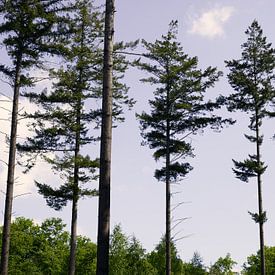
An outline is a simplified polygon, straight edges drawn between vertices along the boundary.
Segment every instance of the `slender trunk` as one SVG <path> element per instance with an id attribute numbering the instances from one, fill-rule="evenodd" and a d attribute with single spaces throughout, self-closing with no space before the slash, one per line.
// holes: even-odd
<path id="1" fill-rule="evenodd" d="M 74 275 L 76 268 L 76 262 L 77 240 L 77 226 L 78 210 L 79 188 L 79 169 L 80 167 L 78 158 L 80 153 L 80 149 L 81 127 L 81 121 L 82 99 L 82 87 L 83 71 L 83 67 L 80 67 L 78 83 L 77 101 L 76 110 L 76 126 L 75 143 L 74 166 L 74 179 L 72 209 L 71 231 L 70 248 L 69 271 L 69 275 Z M 81 31 L 81 51 L 84 47 L 85 33 L 85 24 L 82 20 Z M 83 59 L 82 51 L 79 57 L 80 63 L 82 63 Z"/>
<path id="2" fill-rule="evenodd" d="M 71 228 L 70 245 L 70 249 L 69 268 L 69 275 L 73 275 L 75 274 L 76 264 L 76 259 L 77 239 L 77 224 L 78 206 L 77 208 L 78 200 L 78 185 L 75 181 L 74 183 L 75 186 L 74 186 L 72 206 L 72 213 Z M 76 172 L 77 174 L 79 173 L 77 172 Z"/>
<path id="3" fill-rule="evenodd" d="M 70 246 L 69 272 L 69 275 L 73 275 L 75 274 L 76 264 L 76 260 L 77 238 L 77 225 L 78 209 L 79 187 L 79 160 L 78 160 L 80 149 L 80 139 L 81 107 L 81 100 L 79 97 L 78 101 L 77 106 L 76 132 L 75 143 L 74 165 L 74 169 L 73 190 L 72 211 L 71 229 Z"/>
<path id="4" fill-rule="evenodd" d="M 97 266 L 96 275 L 109 275 L 109 246 L 110 224 L 110 187 L 111 165 L 111 153 L 112 131 L 112 88 L 113 82 L 112 78 L 113 64 L 113 46 L 114 24 L 114 0 L 106 0 L 105 23 L 104 54 L 103 81 L 102 117 L 101 136 L 100 159 L 99 197 L 98 219 L 97 256 Z"/>
<path id="5" fill-rule="evenodd" d="M 1 261 L 1 270 L 0 274 L 4 275 L 8 275 L 8 263 L 9 259 L 10 239 L 11 222 L 12 212 L 13 195 L 14 183 L 14 179 L 16 160 L 16 143 L 17 135 L 18 113 L 19 96 L 20 84 L 20 78 L 21 68 L 22 54 L 18 55 L 17 63 L 15 72 L 14 87 L 13 103 L 12 116 L 10 138 L 9 154 L 8 167 L 7 184 L 5 204 L 4 220 L 2 240 Z"/>
<path id="6" fill-rule="evenodd" d="M 262 193 L 262 185 L 261 174 L 257 172 L 258 195 L 258 204 L 260 221 L 259 222 L 259 230 L 260 244 L 260 248 L 261 268 L 261 275 L 265 275 L 266 273 L 265 266 L 265 262 L 264 243 L 264 227 L 263 229 L 264 222 L 262 218 L 263 216 L 263 212 Z M 260 139 L 259 130 L 259 120 L 258 109 L 256 109 L 256 138 L 257 162 L 259 167 L 260 165 L 261 156 L 260 153 L 260 144 L 259 137 Z"/>
<path id="7" fill-rule="evenodd" d="M 167 121 L 166 145 L 166 275 L 170 275 L 171 273 L 171 199 L 170 180 L 170 168 L 169 170 L 170 164 L 170 128 L 169 121 Z"/>
<path id="8" fill-rule="evenodd" d="M 166 239 L 166 275 L 171 275 L 171 200 L 170 179 L 170 119 L 169 121 L 170 113 L 170 86 L 168 82 L 166 89 L 167 90 L 166 107 L 166 113 L 167 118 L 166 123 L 166 173 L 166 235 L 165 233 Z M 167 75 L 169 75 L 169 68 L 167 63 L 167 69 L 166 67 Z"/>

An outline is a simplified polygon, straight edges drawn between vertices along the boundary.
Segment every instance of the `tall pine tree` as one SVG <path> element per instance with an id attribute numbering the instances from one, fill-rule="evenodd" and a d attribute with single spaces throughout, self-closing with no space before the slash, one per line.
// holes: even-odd
<path id="1" fill-rule="evenodd" d="M 9 153 L 7 183 L 3 231 L 1 257 L 1 274 L 6 275 L 8 271 L 8 264 L 10 240 L 10 232 L 12 209 L 16 155 L 16 146 L 18 115 L 18 109 L 20 89 L 23 87 L 33 86 L 33 81 L 27 74 L 32 68 L 41 66 L 43 57 L 46 52 L 53 53 L 58 50 L 54 43 L 54 39 L 58 25 L 60 35 L 64 30 L 59 23 L 61 23 L 60 13 L 64 8 L 59 0 L 2 0 L 0 3 L 0 14 L 2 18 L 0 25 L 0 33 L 3 37 L 2 44 L 6 48 L 10 61 L 10 65 L 0 65 L 0 72 L 4 74 L 13 89 L 13 103 L 12 110 L 11 129 L 9 141 Z"/>
<path id="2" fill-rule="evenodd" d="M 275 90 L 273 84 L 275 77 L 274 71 L 275 65 L 275 59 L 274 50 L 263 35 L 263 32 L 257 21 L 253 22 L 246 31 L 247 41 L 242 46 L 242 54 L 241 58 L 237 60 L 227 61 L 226 64 L 230 71 L 228 78 L 230 84 L 235 91 L 228 98 L 228 107 L 229 111 L 235 111 L 239 110 L 244 112 L 250 114 L 250 123 L 248 127 L 253 133 L 245 136 L 249 142 L 255 143 L 255 153 L 249 156 L 248 158 L 241 162 L 233 160 L 235 168 L 233 170 L 237 178 L 244 182 L 248 182 L 250 178 L 256 178 L 258 190 L 258 213 L 250 213 L 254 221 L 259 224 L 260 247 L 261 261 L 261 275 L 265 275 L 264 236 L 264 230 L 263 226 L 267 219 L 266 213 L 263 209 L 262 188 L 262 176 L 267 167 L 262 160 L 261 152 L 261 148 L 263 141 L 263 135 L 261 131 L 262 122 L 268 113 L 268 107 L 275 96 Z"/>
<path id="3" fill-rule="evenodd" d="M 60 187 L 56 188 L 50 185 L 36 182 L 40 193 L 46 198 L 47 204 L 57 210 L 61 209 L 66 205 L 68 201 L 72 201 L 72 207 L 69 270 L 69 274 L 75 274 L 78 208 L 78 202 L 81 197 L 96 195 L 96 190 L 84 186 L 92 180 L 96 180 L 95 172 L 99 165 L 99 161 L 91 159 L 88 155 L 81 154 L 81 149 L 86 145 L 92 142 L 93 138 L 89 136 L 87 124 L 94 120 L 95 113 L 92 111 L 85 111 L 85 101 L 96 96 L 90 91 L 92 90 L 91 81 L 97 78 L 97 71 L 93 67 L 98 68 L 96 62 L 99 62 L 99 51 L 96 47 L 100 44 L 101 26 L 102 26 L 100 13 L 94 12 L 87 1 L 76 1 L 76 12 L 71 14 L 72 19 L 70 35 L 66 45 L 67 49 L 63 54 L 63 64 L 62 68 L 50 72 L 54 82 L 53 88 L 50 92 L 44 91 L 41 93 L 25 93 L 26 96 L 40 108 L 33 114 L 26 115 L 29 118 L 34 119 L 32 126 L 35 130 L 35 137 L 28 138 L 28 142 L 18 148 L 22 151 L 32 153 L 40 153 L 45 160 L 52 165 L 53 170 L 59 174 L 64 181 Z M 54 152 L 54 158 L 44 153 L 46 152 Z"/>
<path id="4" fill-rule="evenodd" d="M 36 183 L 41 194 L 46 198 L 47 204 L 57 210 L 61 210 L 66 205 L 68 201 L 72 201 L 71 238 L 69 274 L 75 274 L 76 241 L 77 231 L 78 202 L 81 197 L 94 195 L 98 194 L 95 189 L 86 188 L 85 184 L 98 177 L 94 173 L 99 166 L 99 160 L 82 155 L 83 150 L 87 150 L 89 144 L 98 140 L 96 131 L 90 132 L 101 124 L 102 118 L 102 109 L 93 109 L 98 104 L 94 102 L 102 100 L 102 88 L 103 78 L 102 74 L 103 62 L 103 15 L 100 9 L 93 6 L 92 1 L 86 0 L 77 0 L 76 9 L 71 14 L 71 27 L 62 58 L 62 67 L 58 69 L 51 69 L 50 74 L 53 81 L 52 91 L 45 90 L 40 93 L 25 93 L 24 95 L 40 108 L 34 113 L 25 116 L 33 120 L 30 125 L 35 131 L 35 136 L 28 138 L 27 142 L 18 146 L 22 154 L 27 154 L 32 161 L 26 163 L 27 169 L 32 167 L 35 163 L 36 157 L 40 156 L 52 165 L 53 170 L 57 172 L 64 181 L 60 187 L 56 188 L 48 184 Z M 123 56 L 116 54 L 114 58 L 114 84 L 113 121 L 123 121 L 123 106 L 132 107 L 134 101 L 127 95 L 128 87 L 120 81 L 129 64 Z M 120 43 L 114 46 L 118 49 L 131 46 L 131 43 L 126 45 Z M 48 153 L 50 152 L 54 153 L 53 158 Z"/>
<path id="5" fill-rule="evenodd" d="M 166 184 L 166 274 L 171 275 L 171 211 L 170 207 L 171 203 L 171 183 L 179 181 L 192 169 L 191 165 L 187 162 L 180 161 L 193 155 L 193 149 L 190 143 L 186 137 L 196 133 L 207 126 L 218 127 L 224 122 L 221 117 L 217 117 L 211 112 L 220 107 L 219 102 L 206 102 L 204 98 L 206 90 L 213 86 L 221 74 L 216 68 L 209 67 L 203 71 L 198 69 L 198 59 L 195 57 L 191 58 L 184 53 L 180 43 L 176 41 L 177 22 L 171 22 L 168 33 L 154 43 L 142 42 L 147 52 L 145 56 L 151 61 L 146 63 L 138 61 L 137 66 L 151 76 L 141 80 L 156 86 L 154 93 L 154 99 L 150 100 L 151 112 L 138 115 L 140 122 L 142 134 L 144 141 L 150 148 L 155 150 L 154 155 L 155 160 L 164 160 L 163 167 L 155 171 L 155 177 Z"/>

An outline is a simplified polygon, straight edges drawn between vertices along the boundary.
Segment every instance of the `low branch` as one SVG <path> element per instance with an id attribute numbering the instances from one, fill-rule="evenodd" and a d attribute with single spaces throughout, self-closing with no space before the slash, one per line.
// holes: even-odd
<path id="1" fill-rule="evenodd" d="M 23 196 L 33 194 L 31 192 L 27 192 L 25 193 L 24 193 L 14 196 L 13 199 Z"/>
<path id="2" fill-rule="evenodd" d="M 143 54 L 130 52 L 120 51 L 114 51 L 114 54 L 119 53 L 117 54 L 122 54 L 129 55 L 138 56 L 149 57 L 149 55 L 147 54 Z"/>
<path id="3" fill-rule="evenodd" d="M 38 77 L 31 82 L 33 83 L 38 83 L 45 80 L 49 80 L 53 78 L 49 77 L 42 77 L 40 78 Z"/>
<path id="4" fill-rule="evenodd" d="M 8 166 L 8 163 L 0 159 L 0 162 L 4 162 L 3 163 Z"/>
<path id="5" fill-rule="evenodd" d="M 0 100 L 0 102 L 5 102 L 12 103 L 12 101 L 10 100 Z"/>
<path id="6" fill-rule="evenodd" d="M 171 194 L 172 196 L 178 194 L 182 193 L 182 191 L 178 191 L 176 192 L 171 192 Z"/>
<path id="7" fill-rule="evenodd" d="M 195 234 L 191 234 L 187 235 L 177 239 L 173 239 L 172 237 L 174 243 L 175 242 L 176 242 L 185 238 L 187 238 L 192 236 Z"/>
<path id="8" fill-rule="evenodd" d="M 187 218 L 183 218 L 175 220 L 175 221 L 179 221 L 171 228 L 171 232 L 173 230 L 184 221 L 188 219 L 191 219 L 191 217 L 185 217 Z"/>
<path id="9" fill-rule="evenodd" d="M 183 204 L 190 203 L 192 202 L 180 202 L 182 203 L 178 203 L 170 210 L 173 211 L 177 208 Z"/>
<path id="10" fill-rule="evenodd" d="M 10 86 L 11 88 L 12 86 L 12 84 L 11 83 L 0 78 L 0 81 Z"/>
<path id="11" fill-rule="evenodd" d="M 0 130 L 0 134 L 2 134 L 6 136 L 8 136 L 8 134 Z"/>
<path id="12" fill-rule="evenodd" d="M 11 110 L 7 109 L 7 108 L 0 106 L 0 108 L 11 113 Z"/>
<path id="13" fill-rule="evenodd" d="M 76 150 L 72 149 L 62 149 L 46 148 L 41 148 L 37 149 L 31 149 L 30 151 L 26 150 L 21 150 L 21 152 L 24 152 L 32 154 L 36 153 L 40 153 L 55 152 L 72 152 Z M 23 138 L 21 139 L 26 139 L 27 141 L 27 138 Z"/>

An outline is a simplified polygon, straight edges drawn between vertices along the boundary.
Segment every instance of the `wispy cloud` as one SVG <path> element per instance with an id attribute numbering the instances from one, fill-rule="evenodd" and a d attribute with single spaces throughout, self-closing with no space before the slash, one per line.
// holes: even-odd
<path id="1" fill-rule="evenodd" d="M 190 33 L 197 34 L 206 37 L 213 38 L 215 37 L 224 35 L 224 25 L 229 19 L 232 15 L 234 11 L 234 8 L 230 6 L 224 6 L 226 7 L 216 8 L 212 9 L 202 13 L 197 19 L 192 22 L 192 26 L 190 30 Z"/>

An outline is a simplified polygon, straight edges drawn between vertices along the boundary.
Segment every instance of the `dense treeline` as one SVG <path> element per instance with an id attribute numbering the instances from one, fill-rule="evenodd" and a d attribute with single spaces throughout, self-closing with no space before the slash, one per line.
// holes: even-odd
<path id="1" fill-rule="evenodd" d="M 55 218 L 47 219 L 40 224 L 34 223 L 32 220 L 21 217 L 16 219 L 12 222 L 11 229 L 12 238 L 11 243 L 9 270 L 9 274 L 59 274 L 67 274 L 70 245 L 70 234 L 65 229 L 65 225 L 61 219 Z M 147 253 L 135 236 L 127 236 L 122 230 L 121 225 L 116 225 L 112 232 L 110 242 L 110 274 L 114 275 L 127 274 L 133 274 L 137 275 L 142 274 L 165 274 L 165 238 L 162 238 L 153 251 Z M 227 275 L 234 274 L 233 270 L 236 264 L 229 254 L 219 258 L 211 266 L 206 266 L 198 252 L 195 252 L 192 258 L 189 262 L 183 262 L 178 255 L 177 249 L 172 242 L 171 249 L 172 274 L 177 275 Z M 76 274 L 96 274 L 96 245 L 90 239 L 83 236 L 77 236 L 76 265 Z M 250 255 L 243 267 L 243 275 L 258 275 L 260 271 L 259 253 L 255 255 Z M 267 274 L 272 274 L 275 270 L 275 247 L 266 247 L 266 262 Z"/>
<path id="2" fill-rule="evenodd" d="M 274 274 L 274 247 L 264 247 L 264 224 L 268 219 L 263 207 L 262 177 L 267 167 L 260 152 L 264 137 L 262 123 L 265 118 L 274 116 L 275 90 L 273 86 L 275 78 L 275 55 L 272 46 L 263 35 L 263 31 L 255 19 L 246 32 L 247 40 L 242 46 L 241 59 L 226 61 L 226 65 L 229 69 L 228 80 L 234 91 L 227 97 L 223 95 L 208 101 L 208 92 L 222 76 L 222 72 L 211 66 L 200 70 L 198 57 L 188 57 L 177 37 L 178 21 L 171 21 L 167 34 L 153 42 L 142 41 L 144 53 L 138 54 L 132 51 L 138 42 L 122 43 L 113 43 L 115 9 L 113 0 L 106 0 L 106 12 L 89 0 L 62 1 L 56 0 L 1 0 L 0 5 L 0 24 L 1 44 L 9 61 L 0 65 L 1 74 L 9 84 L 13 93 L 10 134 L 8 138 L 9 150 L 6 194 L 4 213 L 4 222 L 1 228 L 1 274 L 42 274 L 145 274 L 233 274 L 234 262 L 228 254 L 207 268 L 197 252 L 188 264 L 179 259 L 172 233 L 171 185 L 180 182 L 193 168 L 189 162 L 189 158 L 195 157 L 193 145 L 189 138 L 207 128 L 219 130 L 225 125 L 234 124 L 233 120 L 216 115 L 216 110 L 225 107 L 231 112 L 242 111 L 250 115 L 249 129 L 252 133 L 244 136 L 255 145 L 254 151 L 243 161 L 233 160 L 235 177 L 247 183 L 251 178 L 256 178 L 258 191 L 258 213 L 249 213 L 254 221 L 259 224 L 260 249 L 258 254 L 249 257 L 243 268 L 243 274 Z M 153 97 L 149 102 L 150 111 L 136 115 L 140 122 L 143 144 L 154 150 L 154 159 L 163 161 L 163 165 L 155 171 L 156 179 L 166 184 L 166 233 L 153 251 L 147 254 L 135 236 L 129 237 L 122 232 L 120 225 L 115 227 L 110 237 L 110 215 L 111 151 L 112 127 L 123 121 L 125 108 L 131 109 L 136 101 L 128 96 L 129 87 L 123 81 L 124 75 L 130 65 L 148 73 L 141 81 L 154 86 Z M 17 151 L 21 152 L 20 164 L 26 168 L 25 172 L 30 172 L 38 159 L 46 161 L 60 178 L 60 185 L 35 181 L 39 193 L 45 197 L 47 205 L 59 211 L 71 201 L 71 233 L 64 231 L 64 225 L 60 219 L 50 219 L 37 226 L 29 219 L 19 218 L 12 223 L 12 208 L 14 192 Z M 88 239 L 77 235 L 78 202 L 80 198 L 99 195 L 99 221 L 97 246 Z M 33 133 L 22 143 L 18 144 L 17 126 L 20 118 L 28 120 L 28 129 Z M 32 75 L 38 72 L 46 73 L 52 86 L 39 91 L 34 90 L 38 78 Z M 19 116 L 20 95 L 28 98 L 34 107 L 32 111 Z M 100 140 L 100 155 L 96 155 L 90 148 Z M 134 61 L 127 59 L 130 54 L 140 57 Z M 99 181 L 99 188 L 93 185 Z M 101 135 L 97 130 L 101 127 Z"/>

